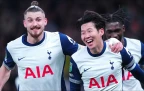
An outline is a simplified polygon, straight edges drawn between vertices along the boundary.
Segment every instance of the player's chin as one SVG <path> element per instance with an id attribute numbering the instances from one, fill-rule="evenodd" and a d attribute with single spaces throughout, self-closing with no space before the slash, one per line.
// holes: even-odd
<path id="1" fill-rule="evenodd" d="M 95 47 L 92 45 L 87 44 L 87 46 L 89 49 L 93 49 Z"/>
<path id="2" fill-rule="evenodd" d="M 87 47 L 91 50 L 94 50 L 96 48 L 94 47 L 89 46 Z"/>
<path id="3" fill-rule="evenodd" d="M 39 32 L 34 32 L 30 34 L 32 35 L 30 36 L 34 37 L 38 37 L 43 33 Z"/>

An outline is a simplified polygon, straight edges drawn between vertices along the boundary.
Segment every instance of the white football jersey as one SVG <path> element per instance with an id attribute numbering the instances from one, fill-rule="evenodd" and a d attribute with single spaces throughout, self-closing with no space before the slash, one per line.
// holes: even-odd
<path id="1" fill-rule="evenodd" d="M 82 48 L 72 55 L 72 59 L 70 65 L 69 73 L 70 77 L 69 79 L 72 84 L 74 83 L 73 87 L 71 84 L 71 88 L 74 88 L 75 84 L 79 84 L 83 82 L 84 90 L 87 91 L 122 91 L 122 62 L 130 60 L 131 62 L 131 64 L 128 64 L 130 68 L 132 68 L 132 64 L 134 66 L 132 63 L 132 62 L 134 63 L 131 55 L 125 49 L 125 48 L 122 50 L 126 52 L 117 53 L 113 53 L 105 41 L 104 43 L 104 47 L 101 53 L 97 54 L 91 54 L 90 50 L 86 47 Z"/>
<path id="2" fill-rule="evenodd" d="M 27 37 L 26 35 L 22 35 L 22 36 L 7 44 L 6 55 L 4 62 L 4 63 L 8 70 L 9 69 L 11 70 L 16 64 L 18 68 L 19 84 L 18 82 L 18 91 L 60 91 L 60 90 L 64 91 L 66 90 L 63 76 L 63 72 L 65 60 L 65 55 L 70 55 L 70 56 L 75 52 L 76 52 L 78 48 L 78 44 L 72 39 L 64 34 L 57 32 L 48 32 L 46 31 L 45 30 L 43 39 L 39 42 L 35 44 L 29 44 L 27 41 Z"/>
<path id="3" fill-rule="evenodd" d="M 139 40 L 127 38 L 124 38 L 124 46 L 130 51 L 133 56 L 133 57 L 137 63 L 139 63 L 143 65 L 144 65 L 144 59 L 143 59 L 141 60 L 141 59 L 143 55 L 144 58 L 144 44 L 139 41 Z M 129 70 L 123 69 L 123 90 L 126 91 L 131 91 L 129 90 L 136 91 L 144 91 L 141 86 L 140 82 L 135 78 L 132 76 L 131 72 L 127 71 Z M 140 63 L 140 59 L 141 61 Z"/>

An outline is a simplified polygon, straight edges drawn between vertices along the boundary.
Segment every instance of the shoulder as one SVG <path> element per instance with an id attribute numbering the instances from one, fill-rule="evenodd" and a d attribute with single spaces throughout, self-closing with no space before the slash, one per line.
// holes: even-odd
<path id="1" fill-rule="evenodd" d="M 126 43 L 126 47 L 129 51 L 134 52 L 132 51 L 138 52 L 139 51 L 140 52 L 141 51 L 142 43 L 141 44 L 140 40 L 130 38 L 126 38 L 125 36 Z"/>
<path id="2" fill-rule="evenodd" d="M 74 40 L 70 37 L 67 35 L 63 33 L 59 32 L 60 40 L 62 43 L 66 44 L 68 42 L 73 44 L 73 45 L 77 44 L 75 40 Z"/>
<path id="3" fill-rule="evenodd" d="M 66 36 L 66 34 L 59 32 L 52 32 L 46 31 L 44 32 L 48 35 L 57 35 Z"/>
<path id="4" fill-rule="evenodd" d="M 8 49 L 11 48 L 18 46 L 22 44 L 22 37 L 23 35 L 19 37 L 14 40 L 13 40 L 8 43 L 7 42 L 7 47 Z"/>
<path id="5" fill-rule="evenodd" d="M 140 44 L 140 40 L 136 39 L 130 38 L 125 37 L 126 41 L 130 43 L 132 43 L 136 45 L 139 45 Z"/>
<path id="6" fill-rule="evenodd" d="M 70 39 L 68 40 L 72 39 L 67 35 L 63 33 L 59 32 L 51 32 L 45 31 L 46 35 L 51 38 L 53 38 L 57 37 L 61 39 Z"/>
<path id="7" fill-rule="evenodd" d="M 52 37 L 57 36 L 59 35 L 59 32 L 53 32 L 45 31 L 46 35 L 50 36 L 54 36 Z"/>
<path id="8" fill-rule="evenodd" d="M 82 57 L 83 55 L 83 54 L 87 53 L 87 47 L 85 46 L 83 46 L 78 50 L 71 56 L 73 59 L 78 57 Z"/>

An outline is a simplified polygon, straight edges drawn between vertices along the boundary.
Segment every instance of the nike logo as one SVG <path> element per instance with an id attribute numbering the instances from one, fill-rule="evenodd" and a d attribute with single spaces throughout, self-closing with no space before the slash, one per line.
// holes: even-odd
<path id="1" fill-rule="evenodd" d="M 23 58 L 18 58 L 18 62 L 19 61 L 25 58 L 26 57 L 21 57 Z"/>
<path id="2" fill-rule="evenodd" d="M 83 73 L 92 68 L 91 66 L 90 68 L 84 69 L 85 70 L 81 73 Z"/>

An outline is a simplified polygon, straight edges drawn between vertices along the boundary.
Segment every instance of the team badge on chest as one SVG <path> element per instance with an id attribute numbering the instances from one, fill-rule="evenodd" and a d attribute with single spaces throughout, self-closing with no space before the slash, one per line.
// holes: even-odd
<path id="1" fill-rule="evenodd" d="M 52 52 L 51 51 L 47 51 L 48 55 L 48 59 L 51 60 L 52 56 L 51 58 L 51 55 Z"/>

